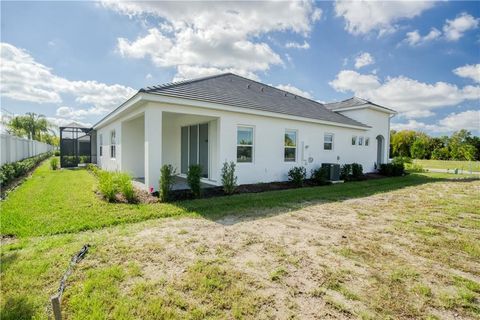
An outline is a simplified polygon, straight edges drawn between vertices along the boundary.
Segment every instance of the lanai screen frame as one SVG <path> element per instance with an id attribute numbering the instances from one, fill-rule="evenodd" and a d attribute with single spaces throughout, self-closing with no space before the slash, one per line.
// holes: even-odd
<path id="1" fill-rule="evenodd" d="M 62 168 L 70 168 L 85 165 L 88 163 L 96 163 L 96 131 L 90 128 L 71 126 L 66 126 L 64 127 L 60 127 L 60 164 Z"/>

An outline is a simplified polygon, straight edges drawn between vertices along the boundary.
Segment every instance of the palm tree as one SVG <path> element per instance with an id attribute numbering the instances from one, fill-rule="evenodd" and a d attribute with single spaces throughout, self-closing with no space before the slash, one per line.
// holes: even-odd
<path id="1" fill-rule="evenodd" d="M 42 135 L 48 135 L 50 131 L 55 136 L 55 132 L 52 129 L 53 125 L 46 119 L 44 115 L 29 112 L 22 116 L 17 116 L 12 119 L 7 125 L 12 134 L 20 136 L 27 136 L 27 138 L 34 140 L 42 140 Z"/>

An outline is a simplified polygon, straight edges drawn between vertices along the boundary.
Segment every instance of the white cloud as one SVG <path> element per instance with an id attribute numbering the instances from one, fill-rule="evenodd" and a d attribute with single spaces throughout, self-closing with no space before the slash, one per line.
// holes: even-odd
<path id="1" fill-rule="evenodd" d="M 88 122 L 79 121 L 74 119 L 63 118 L 53 117 L 47 117 L 46 119 L 51 123 L 58 127 L 65 126 L 66 126 L 72 123 L 75 123 L 83 127 L 92 127 L 92 123 Z"/>
<path id="2" fill-rule="evenodd" d="M 356 35 L 366 34 L 372 31 L 378 31 L 379 35 L 389 33 L 396 30 L 396 26 L 393 24 L 403 19 L 410 19 L 421 14 L 424 11 L 434 6 L 434 1 L 361 1 L 339 0 L 335 2 L 335 12 L 338 17 L 343 17 L 346 23 L 345 28 L 349 33 Z"/>
<path id="3" fill-rule="evenodd" d="M 304 97 L 309 99 L 313 99 L 313 97 L 309 92 L 305 91 L 302 90 L 290 84 L 286 84 L 286 85 L 281 84 L 274 87 L 291 93 L 296 95 Z"/>
<path id="4" fill-rule="evenodd" d="M 151 28 L 143 35 L 132 41 L 124 38 L 118 38 L 118 52 L 125 57 L 138 58 L 149 57 L 157 67 L 177 67 L 177 74 L 174 78 L 182 78 L 187 72 L 200 71 L 196 76 L 200 76 L 214 69 L 227 70 L 232 69 L 239 70 L 242 75 L 267 71 L 271 66 L 284 64 L 282 58 L 266 43 L 259 40 L 260 36 L 273 32 L 291 32 L 307 36 L 315 22 L 321 18 L 321 10 L 315 7 L 313 1 L 289 2 L 212 2 L 207 6 L 202 2 L 123 2 L 105 1 L 102 5 L 121 14 L 143 18 L 148 15 L 162 19 L 160 28 Z"/>
<path id="5" fill-rule="evenodd" d="M 474 17 L 464 12 L 457 16 L 455 19 L 451 20 L 447 19 L 445 24 L 443 27 L 443 31 L 447 40 L 452 41 L 456 41 L 462 37 L 464 33 L 469 30 L 478 28 L 480 19 Z"/>
<path id="6" fill-rule="evenodd" d="M 480 130 L 480 110 L 468 110 L 463 112 L 457 113 L 452 113 L 446 117 L 440 120 L 434 124 L 428 124 L 414 120 L 410 120 L 406 123 L 392 123 L 391 128 L 398 131 L 401 130 L 409 130 L 426 131 L 438 133 L 447 133 L 464 129 L 472 131 L 476 131 Z"/>
<path id="7" fill-rule="evenodd" d="M 23 101 L 28 101 L 38 103 L 62 103 L 62 95 L 70 95 L 74 97 L 76 102 L 83 104 L 89 104 L 104 111 L 109 110 L 117 105 L 135 93 L 134 89 L 117 84 L 113 85 L 109 85 L 95 81 L 72 81 L 53 74 L 51 69 L 35 61 L 33 57 L 26 51 L 7 43 L 0 43 L 1 55 L 1 94 L 6 97 L 16 100 Z"/>
<path id="8" fill-rule="evenodd" d="M 375 61 L 371 54 L 367 52 L 364 52 L 360 54 L 355 58 L 355 68 L 358 69 L 375 63 Z"/>
<path id="9" fill-rule="evenodd" d="M 371 74 L 365 75 L 352 70 L 344 70 L 338 73 L 336 77 L 330 84 L 335 90 L 342 92 L 352 92 L 357 96 L 368 99 L 380 104 L 390 107 L 399 112 L 406 117 L 424 117 L 429 114 L 428 111 L 439 108 L 456 105 L 464 101 L 480 99 L 480 86 L 467 86 L 460 88 L 453 84 L 442 82 L 438 82 L 431 84 L 420 82 L 416 80 L 402 76 L 396 77 L 391 77 L 382 82 L 377 76 Z"/>
<path id="10" fill-rule="evenodd" d="M 296 42 L 290 42 L 286 43 L 285 47 L 288 48 L 305 49 L 309 49 L 310 47 L 309 43 L 305 41 L 303 42 L 305 43 L 301 44 Z"/>
<path id="11" fill-rule="evenodd" d="M 404 41 L 408 43 L 411 46 L 415 46 L 423 44 L 437 39 L 441 37 L 441 32 L 437 29 L 436 28 L 432 28 L 430 32 L 426 35 L 422 37 L 418 31 L 418 30 L 413 31 L 406 34 L 406 37 Z"/>
<path id="12" fill-rule="evenodd" d="M 453 72 L 457 75 L 461 77 L 473 79 L 472 80 L 477 83 L 480 83 L 480 64 L 475 64 L 477 65 L 467 65 L 454 69 Z"/>

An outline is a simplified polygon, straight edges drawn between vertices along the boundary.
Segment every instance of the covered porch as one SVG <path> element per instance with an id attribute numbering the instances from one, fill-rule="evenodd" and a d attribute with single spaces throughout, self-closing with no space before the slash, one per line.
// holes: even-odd
<path id="1" fill-rule="evenodd" d="M 176 171 L 174 190 L 188 189 L 186 177 L 190 165 L 200 165 L 202 169 L 202 189 L 217 185 L 218 177 L 218 145 L 219 141 L 218 128 L 219 118 L 197 114 L 179 113 L 163 111 L 158 108 L 147 109 L 143 112 L 122 122 L 121 127 L 121 170 L 131 174 L 137 186 L 150 190 L 151 188 L 158 190 L 161 166 L 171 164 Z"/>

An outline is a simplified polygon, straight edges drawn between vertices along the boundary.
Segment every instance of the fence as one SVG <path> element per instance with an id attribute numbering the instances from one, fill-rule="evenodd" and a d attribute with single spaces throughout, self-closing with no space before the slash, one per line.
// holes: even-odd
<path id="1" fill-rule="evenodd" d="M 41 142 L 22 138 L 7 134 L 0 134 L 1 155 L 0 165 L 7 163 L 19 161 L 23 159 L 31 157 L 47 152 L 52 151 L 54 147 L 48 144 Z"/>

